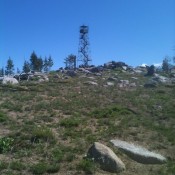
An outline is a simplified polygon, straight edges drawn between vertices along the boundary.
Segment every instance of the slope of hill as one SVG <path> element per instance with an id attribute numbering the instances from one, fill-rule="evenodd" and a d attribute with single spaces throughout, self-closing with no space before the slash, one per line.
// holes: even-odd
<path id="1" fill-rule="evenodd" d="M 132 73 L 118 69 L 103 71 L 101 75 L 87 74 L 80 72 L 74 77 L 65 77 L 60 73 L 53 73 L 49 75 L 49 82 L 21 81 L 19 85 L 0 85 L 0 165 L 0 174 L 8 175 L 13 174 L 70 174 L 112 174 L 103 170 L 94 162 L 84 158 L 90 146 L 96 141 L 100 142 L 110 147 L 119 156 L 126 166 L 126 170 L 119 174 L 128 175 L 157 175 L 175 175 L 175 84 L 161 84 L 153 88 L 145 88 L 144 84 L 148 81 L 150 77 L 146 77 L 139 73 Z M 134 161 L 121 152 L 109 142 L 113 139 L 119 139 L 135 143 L 157 152 L 165 156 L 168 160 L 167 164 L 157 165 L 145 165 Z"/>

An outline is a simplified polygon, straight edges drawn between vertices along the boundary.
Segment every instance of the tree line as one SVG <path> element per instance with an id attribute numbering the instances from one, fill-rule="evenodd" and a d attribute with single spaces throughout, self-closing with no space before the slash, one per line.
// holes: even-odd
<path id="1" fill-rule="evenodd" d="M 53 64 L 53 60 L 51 56 L 47 57 L 46 57 L 43 59 L 42 57 L 38 57 L 36 53 L 33 51 L 30 57 L 29 61 L 27 61 L 25 60 L 22 68 L 22 72 L 27 73 L 29 73 L 31 71 L 36 71 L 40 72 L 44 71 L 45 72 L 49 72 L 54 63 Z M 2 67 L 0 70 L 0 76 L 9 75 L 13 75 L 15 72 L 13 60 L 9 57 L 9 60 L 8 58 L 7 63 L 5 69 Z M 18 67 L 16 73 L 20 73 L 20 71 Z"/>
<path id="2" fill-rule="evenodd" d="M 162 63 L 161 68 L 164 73 L 169 74 L 171 72 L 171 68 L 175 67 L 171 64 L 171 61 L 175 63 L 175 57 L 172 57 L 172 59 L 168 56 L 167 56 L 163 59 Z M 155 72 L 155 66 L 153 65 L 149 66 L 147 68 L 147 75 L 148 75 L 152 76 Z"/>
<path id="3" fill-rule="evenodd" d="M 38 57 L 36 53 L 33 51 L 30 57 L 29 61 L 27 61 L 25 60 L 22 68 L 22 72 L 27 73 L 31 71 L 46 72 L 46 73 L 50 71 L 52 66 L 54 64 L 51 56 L 43 58 L 42 57 Z M 74 70 L 77 68 L 76 61 L 77 63 L 77 59 L 76 55 L 70 54 L 64 59 L 65 69 Z M 14 65 L 13 60 L 9 57 L 8 61 L 7 59 L 7 64 L 4 70 L 3 66 L 0 70 L 0 76 L 9 75 L 13 75 L 14 73 Z M 163 59 L 161 68 L 163 72 L 168 73 L 169 73 L 172 67 L 171 61 L 172 59 L 175 64 L 175 57 L 171 58 L 167 56 Z M 155 71 L 155 69 L 154 65 L 152 65 L 147 68 L 148 70 L 147 76 L 148 75 L 153 75 Z M 16 73 L 21 73 L 19 69 L 17 67 Z M 85 65 L 83 64 L 78 67 L 85 67 Z"/>

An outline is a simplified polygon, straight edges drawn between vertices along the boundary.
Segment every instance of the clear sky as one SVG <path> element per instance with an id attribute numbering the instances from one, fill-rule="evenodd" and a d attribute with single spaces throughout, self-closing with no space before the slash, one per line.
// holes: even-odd
<path id="1" fill-rule="evenodd" d="M 117 61 L 122 61 L 130 65 L 135 66 L 144 63 L 151 64 L 156 63 L 160 63 L 166 55 L 173 56 L 175 53 L 175 29 L 175 0 L 0 0 L 0 67 L 5 66 L 9 56 L 13 59 L 15 66 L 21 69 L 25 59 L 28 61 L 33 50 L 37 55 L 43 57 L 51 55 L 54 61 L 53 69 L 57 69 L 62 66 L 64 66 L 64 59 L 70 54 L 78 55 L 79 31 L 79 27 L 84 24 L 89 26 L 89 36 L 92 64 L 99 65 L 112 60 Z"/>

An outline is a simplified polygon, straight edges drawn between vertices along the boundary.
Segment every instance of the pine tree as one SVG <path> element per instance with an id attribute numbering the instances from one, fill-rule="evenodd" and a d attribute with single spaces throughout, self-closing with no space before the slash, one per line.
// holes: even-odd
<path id="1" fill-rule="evenodd" d="M 16 71 L 18 75 L 19 73 L 20 75 L 20 69 L 18 67 Z"/>
<path id="2" fill-rule="evenodd" d="M 76 69 L 76 56 L 72 54 L 70 55 L 66 58 L 65 59 L 65 63 L 64 61 L 65 65 L 65 68 L 68 69 Z"/>
<path id="3" fill-rule="evenodd" d="M 23 67 L 23 72 L 27 73 L 30 72 L 30 63 L 27 61 L 25 61 Z"/>
<path id="4" fill-rule="evenodd" d="M 147 74 L 145 75 L 152 76 L 153 76 L 155 72 L 155 66 L 153 65 L 149 66 L 151 67 L 147 67 Z"/>
<path id="5" fill-rule="evenodd" d="M 30 57 L 30 63 L 31 61 L 30 65 L 31 69 L 35 71 L 42 71 L 43 67 L 43 61 L 41 57 L 38 58 L 35 52 L 33 51 Z"/>
<path id="6" fill-rule="evenodd" d="M 4 69 L 3 66 L 0 70 L 0 76 L 4 76 Z"/>
<path id="7" fill-rule="evenodd" d="M 170 60 L 169 57 L 165 57 L 162 64 L 162 68 L 164 72 L 168 73 L 169 71 L 170 63 L 169 65 Z"/>
<path id="8" fill-rule="evenodd" d="M 51 68 L 53 65 L 53 61 L 51 57 L 50 55 L 48 59 L 46 56 L 43 62 L 43 68 L 44 72 L 49 72 Z"/>
<path id="9" fill-rule="evenodd" d="M 48 72 L 49 70 L 48 64 L 48 60 L 47 57 L 45 57 L 43 65 L 43 68 L 44 72 Z"/>
<path id="10" fill-rule="evenodd" d="M 50 72 L 52 65 L 53 67 L 53 61 L 51 57 L 52 56 L 49 56 L 48 61 L 48 67 Z"/>
<path id="11" fill-rule="evenodd" d="M 7 64 L 5 72 L 6 75 L 12 75 L 14 72 L 14 67 L 13 60 L 9 57 L 8 61 L 7 59 Z"/>

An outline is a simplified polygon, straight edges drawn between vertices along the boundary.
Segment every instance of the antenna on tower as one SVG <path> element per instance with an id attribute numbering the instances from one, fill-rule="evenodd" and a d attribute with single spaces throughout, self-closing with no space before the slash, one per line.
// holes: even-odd
<path id="1" fill-rule="evenodd" d="M 84 25 L 80 26 L 79 34 L 80 32 L 79 43 L 78 57 L 78 61 L 81 61 L 82 62 L 82 66 L 87 67 L 89 66 L 89 63 L 91 60 L 89 52 L 89 37 L 88 39 L 89 27 L 87 26 Z"/>

